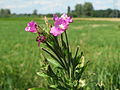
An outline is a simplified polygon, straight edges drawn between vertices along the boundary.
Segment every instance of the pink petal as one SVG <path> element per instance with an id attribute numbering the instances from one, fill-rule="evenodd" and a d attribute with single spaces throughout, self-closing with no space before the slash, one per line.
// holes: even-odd
<path id="1" fill-rule="evenodd" d="M 27 26 L 25 29 L 25 31 L 30 31 L 30 27 Z"/>
<path id="2" fill-rule="evenodd" d="M 54 25 L 51 29 L 50 33 L 55 36 L 57 36 L 63 33 L 65 31 L 60 30 L 60 29 L 55 27 Z"/>

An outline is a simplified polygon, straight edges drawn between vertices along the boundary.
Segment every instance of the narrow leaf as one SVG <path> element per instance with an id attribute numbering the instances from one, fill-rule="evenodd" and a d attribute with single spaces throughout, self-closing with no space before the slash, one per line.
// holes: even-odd
<path id="1" fill-rule="evenodd" d="M 47 50 L 43 48 L 42 49 L 42 50 L 49 54 L 52 58 L 56 60 L 63 68 L 65 66 L 58 60 L 60 59 L 58 59 L 52 54 Z"/>

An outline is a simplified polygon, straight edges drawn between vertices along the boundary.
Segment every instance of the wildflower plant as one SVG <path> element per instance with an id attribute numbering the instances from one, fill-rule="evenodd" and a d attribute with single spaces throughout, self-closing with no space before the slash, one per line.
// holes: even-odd
<path id="1" fill-rule="evenodd" d="M 82 77 L 83 74 L 88 64 L 88 61 L 86 64 L 84 61 L 84 56 L 82 51 L 80 55 L 79 52 L 79 47 L 77 47 L 75 53 L 73 53 L 71 52 L 69 43 L 67 34 L 67 30 L 69 26 L 69 24 L 73 22 L 72 18 L 66 14 L 64 14 L 60 17 L 56 16 L 58 15 L 53 15 L 54 25 L 51 25 L 48 21 L 46 17 L 45 18 L 45 23 L 49 31 L 46 30 L 40 26 L 35 22 L 32 21 L 28 23 L 28 26 L 24 29 L 28 32 L 32 32 L 38 34 L 36 41 L 38 42 L 38 46 L 40 46 L 40 47 L 44 52 L 48 54 L 51 58 L 49 58 L 44 55 L 43 56 L 44 60 L 41 61 L 41 67 L 40 72 L 36 73 L 40 76 L 47 80 L 47 90 L 49 89 L 60 90 L 79 90 L 83 89 L 86 84 L 85 85 L 85 81 Z M 43 43 L 45 47 L 44 48 L 39 45 Z"/>

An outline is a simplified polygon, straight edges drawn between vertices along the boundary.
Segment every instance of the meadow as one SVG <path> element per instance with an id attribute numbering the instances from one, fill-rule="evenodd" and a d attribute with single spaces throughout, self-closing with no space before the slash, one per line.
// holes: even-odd
<path id="1" fill-rule="evenodd" d="M 69 40 L 71 47 L 72 52 L 76 47 L 76 46 L 80 46 L 80 51 L 83 51 L 85 56 L 85 60 L 91 62 L 86 70 L 85 76 L 89 74 L 88 81 L 86 81 L 86 83 L 90 87 L 86 87 L 86 90 L 96 90 L 96 85 L 98 85 L 101 87 L 105 87 L 105 90 L 115 90 L 120 89 L 120 21 L 108 20 L 99 20 L 75 19 L 73 23 L 70 26 L 68 30 Z M 37 46 L 37 42 L 35 41 L 36 35 L 32 33 L 29 33 L 25 32 L 24 28 L 25 28 L 28 21 L 34 20 L 38 22 L 39 24 L 43 25 L 44 21 L 40 18 L 0 18 L 0 90 L 23 90 L 34 87 L 41 87 L 45 84 L 43 79 L 36 74 L 40 69 L 41 52 L 40 47 Z"/>

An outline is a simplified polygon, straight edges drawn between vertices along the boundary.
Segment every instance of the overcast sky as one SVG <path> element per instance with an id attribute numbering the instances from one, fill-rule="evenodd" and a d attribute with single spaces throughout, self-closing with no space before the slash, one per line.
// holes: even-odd
<path id="1" fill-rule="evenodd" d="M 73 8 L 74 10 L 74 6 L 78 3 L 82 3 L 82 5 L 85 1 L 88 2 L 92 2 L 94 7 L 94 9 L 102 9 L 111 8 L 115 8 L 120 9 L 120 0 L 0 0 L 0 8 L 8 8 L 10 9 L 12 13 L 32 13 L 34 9 L 37 9 L 38 11 L 38 13 L 46 14 L 47 13 L 55 13 L 57 12 L 66 13 L 67 9 L 67 6 L 70 6 L 72 10 Z"/>

